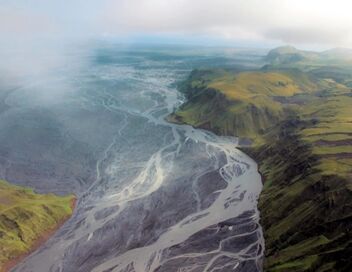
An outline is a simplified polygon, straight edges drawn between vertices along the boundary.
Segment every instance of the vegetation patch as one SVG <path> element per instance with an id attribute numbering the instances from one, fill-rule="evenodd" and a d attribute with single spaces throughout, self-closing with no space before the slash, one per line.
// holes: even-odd
<path id="1" fill-rule="evenodd" d="M 351 93 L 352 69 L 344 66 L 339 68 L 327 65 L 332 58 L 309 52 L 298 52 L 291 48 L 283 48 L 268 55 L 274 64 L 258 71 L 237 72 L 222 70 L 195 70 L 180 87 L 188 101 L 169 117 L 176 122 L 184 123 L 211 130 L 217 134 L 237 136 L 251 140 L 252 146 L 241 148 L 256 159 L 260 166 L 260 170 L 265 180 L 263 191 L 259 200 L 259 206 L 266 244 L 266 257 L 264 265 L 266 271 L 352 271 L 352 263 L 349 258 L 352 254 L 352 187 L 351 183 L 352 171 L 352 97 Z M 329 57 L 334 52 L 328 52 Z"/>
<path id="2" fill-rule="evenodd" d="M 62 197 L 51 194 L 36 194 L 33 190 L 9 184 L 9 183 L 0 179 L 0 271 L 6 271 L 18 261 L 38 246 L 38 242 L 44 239 L 67 219 L 73 212 L 75 197 L 72 195 Z"/>

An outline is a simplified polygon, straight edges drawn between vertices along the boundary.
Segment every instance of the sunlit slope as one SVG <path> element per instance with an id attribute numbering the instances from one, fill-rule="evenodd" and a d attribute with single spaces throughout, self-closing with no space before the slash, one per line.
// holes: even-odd
<path id="1" fill-rule="evenodd" d="M 218 133 L 250 138 L 255 142 L 245 150 L 258 160 L 265 181 L 264 188 L 259 201 L 259 206 L 266 244 L 265 271 L 352 271 L 352 239 L 351 235 L 352 213 L 352 91 L 347 83 L 350 79 L 350 73 L 340 73 L 338 82 L 328 75 L 330 70 L 336 76 L 336 68 L 324 68 L 324 76 L 313 73 L 304 73 L 297 70 L 269 70 L 236 74 L 229 72 L 194 71 L 182 89 L 189 100 L 171 117 L 175 120 L 210 129 Z"/>
<path id="2" fill-rule="evenodd" d="M 36 194 L 30 189 L 12 185 L 4 181 L 0 180 L 0 271 L 3 271 L 4 265 L 26 253 L 33 249 L 38 239 L 45 238 L 49 232 L 53 230 L 72 214 L 74 196 L 68 196 L 62 197 L 51 194 Z"/>
<path id="3" fill-rule="evenodd" d="M 297 94 L 318 91 L 318 84 L 312 78 L 297 70 L 273 71 L 266 71 L 234 73 L 228 71 L 210 70 L 195 70 L 181 88 L 185 94 L 188 100 L 171 118 L 180 122 L 184 122 L 194 126 L 214 130 L 217 134 L 228 135 L 237 135 L 243 138 L 250 138 L 257 142 L 261 142 L 261 134 L 272 125 L 282 120 L 290 113 L 290 109 L 284 107 L 279 98 L 290 97 Z"/>

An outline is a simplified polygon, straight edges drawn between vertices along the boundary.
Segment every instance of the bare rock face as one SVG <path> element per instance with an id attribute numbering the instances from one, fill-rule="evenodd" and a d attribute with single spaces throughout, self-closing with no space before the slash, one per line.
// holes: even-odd
<path id="1" fill-rule="evenodd" d="M 59 272 L 113 271 L 117 272 L 178 271 L 260 271 L 264 246 L 257 208 L 257 199 L 261 189 L 261 182 L 256 163 L 236 148 L 237 140 L 229 137 L 218 137 L 208 132 L 187 126 L 168 123 L 164 119 L 180 102 L 180 96 L 172 86 L 188 72 L 188 58 L 156 58 L 147 52 L 106 51 L 101 52 L 112 61 L 104 62 L 97 57 L 90 67 L 75 76 L 73 87 L 78 90 L 54 105 L 38 107 L 34 102 L 23 102 L 20 95 L 30 95 L 30 90 L 20 93 L 16 91 L 10 93 L 6 100 L 11 107 L 0 115 L 0 156 L 8 160 L 1 161 L 1 173 L 9 180 L 18 180 L 41 191 L 48 191 L 60 193 L 75 192 L 78 197 L 77 209 L 71 219 L 41 248 L 16 267 L 13 271 Z M 13 122 L 21 126 L 21 132 L 12 141 L 9 136 Z"/>

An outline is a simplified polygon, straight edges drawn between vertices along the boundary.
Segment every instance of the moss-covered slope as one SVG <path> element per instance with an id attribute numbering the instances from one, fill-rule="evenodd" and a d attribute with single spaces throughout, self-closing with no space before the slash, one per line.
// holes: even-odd
<path id="1" fill-rule="evenodd" d="M 261 212 L 261 221 L 264 231 L 266 242 L 266 255 L 265 266 L 267 271 L 351 271 L 352 265 L 350 258 L 352 251 L 352 237 L 351 233 L 352 213 L 352 191 L 350 173 L 340 172 L 332 166 L 324 164 L 324 150 L 318 152 L 318 148 L 302 139 L 301 134 L 317 125 L 315 120 L 303 121 L 298 119 L 283 122 L 266 135 L 267 144 L 255 149 L 247 150 L 260 162 L 260 170 L 265 178 L 264 188 L 259 203 L 259 208 Z"/>
<path id="2" fill-rule="evenodd" d="M 242 138 L 249 138 L 257 143 L 261 142 L 263 132 L 274 124 L 284 119 L 291 113 L 291 109 L 282 104 L 280 98 L 283 99 L 306 92 L 313 92 L 319 89 L 319 84 L 314 79 L 298 70 L 270 71 L 263 71 L 236 73 L 218 70 L 196 70 L 191 73 L 189 78 L 180 88 L 187 98 L 187 102 L 168 119 L 175 121 L 187 123 L 197 127 L 208 129 L 222 135 L 238 135 Z"/>
<path id="3" fill-rule="evenodd" d="M 265 271 L 352 271 L 352 206 L 352 106 L 351 90 L 345 82 L 349 82 L 350 78 L 343 78 L 339 83 L 326 76 L 329 69 L 324 67 L 325 72 L 323 77 L 312 72 L 306 73 L 295 70 L 268 70 L 235 74 L 228 71 L 195 70 L 181 88 L 188 100 L 171 118 L 175 121 L 183 122 L 215 131 L 216 133 L 251 138 L 253 142 L 252 146 L 246 149 L 258 162 L 265 181 L 264 187 L 259 203 L 262 224 L 266 241 L 266 250 Z"/>
<path id="4" fill-rule="evenodd" d="M 74 196 L 70 196 L 62 197 L 51 194 L 42 195 L 34 193 L 31 189 L 24 188 L 12 185 L 0 179 L 0 271 L 5 271 L 24 255 L 34 249 L 40 239 L 47 238 L 47 234 L 53 231 L 61 224 L 72 214 L 74 202 Z"/>

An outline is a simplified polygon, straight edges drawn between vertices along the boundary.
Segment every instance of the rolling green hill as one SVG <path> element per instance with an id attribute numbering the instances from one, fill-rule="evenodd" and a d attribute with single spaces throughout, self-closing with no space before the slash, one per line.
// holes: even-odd
<path id="1" fill-rule="evenodd" d="M 5 271 L 37 246 L 40 240 L 47 239 L 49 234 L 55 230 L 60 225 L 73 213 L 74 199 L 73 195 L 62 197 L 51 194 L 36 194 L 33 190 L 9 184 L 6 181 L 0 180 L 0 271 Z"/>
<path id="2" fill-rule="evenodd" d="M 180 88 L 187 98 L 187 102 L 176 112 L 168 119 L 172 120 L 187 123 L 197 127 L 208 129 L 222 135 L 239 135 L 243 138 L 249 138 L 257 143 L 262 141 L 263 132 L 277 122 L 284 119 L 292 113 L 293 105 L 289 107 L 281 102 L 282 99 L 286 99 L 296 95 L 297 97 L 305 92 L 311 93 L 317 91 L 324 82 L 316 80 L 308 75 L 297 70 L 290 69 L 279 71 L 276 70 L 234 73 L 228 71 L 216 70 L 196 70 L 192 72 L 189 78 Z"/>
<path id="3" fill-rule="evenodd" d="M 180 88 L 188 100 L 169 119 L 175 122 L 187 123 L 197 127 L 209 129 L 220 135 L 232 135 L 250 139 L 253 144 L 249 147 L 243 147 L 247 153 L 251 154 L 258 162 L 265 181 L 259 204 L 266 245 L 265 271 L 352 271 L 352 205 L 352 92 L 347 83 L 351 74 L 345 71 L 338 82 L 328 75 L 335 72 L 335 67 L 324 67 L 324 75 L 312 71 L 304 72 L 297 69 L 267 67 L 260 71 L 237 73 L 219 70 L 195 70 Z"/>

